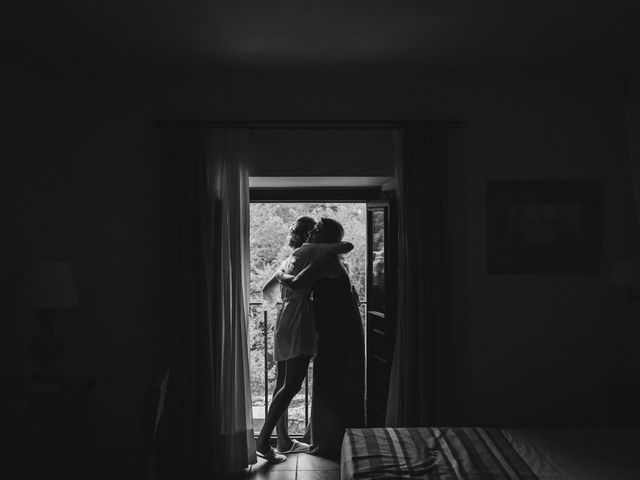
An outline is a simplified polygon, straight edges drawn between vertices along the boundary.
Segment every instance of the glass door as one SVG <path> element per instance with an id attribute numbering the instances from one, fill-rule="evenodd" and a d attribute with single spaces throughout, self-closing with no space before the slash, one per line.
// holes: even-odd
<path id="1" fill-rule="evenodd" d="M 389 382 L 395 335 L 395 292 L 397 263 L 395 257 L 395 227 L 391 215 L 393 199 L 372 201 L 367 204 L 367 320 L 366 324 L 367 332 L 367 423 L 369 427 L 383 426 L 385 420 Z"/>

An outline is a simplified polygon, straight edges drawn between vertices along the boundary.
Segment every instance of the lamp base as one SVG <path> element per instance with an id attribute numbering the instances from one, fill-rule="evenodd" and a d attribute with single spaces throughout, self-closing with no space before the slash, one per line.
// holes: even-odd
<path id="1" fill-rule="evenodd" d="M 39 323 L 39 329 L 37 335 L 30 341 L 31 352 L 36 359 L 40 369 L 32 375 L 32 382 L 51 384 L 61 383 L 62 379 L 62 374 L 53 368 L 57 357 L 61 352 L 63 348 L 63 340 L 55 334 L 53 326 L 53 319 L 56 311 L 52 309 L 40 309 L 35 312 Z"/>

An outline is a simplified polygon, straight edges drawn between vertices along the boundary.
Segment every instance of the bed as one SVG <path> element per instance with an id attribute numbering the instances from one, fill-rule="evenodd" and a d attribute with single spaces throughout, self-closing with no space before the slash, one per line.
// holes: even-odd
<path id="1" fill-rule="evenodd" d="M 491 479 L 588 480 L 640 480 L 640 428 L 628 427 L 563 428 L 559 429 L 509 429 L 466 427 L 421 427 L 417 428 L 386 428 L 346 429 L 341 452 L 341 480 L 364 479 L 406 479 L 469 480 Z"/>

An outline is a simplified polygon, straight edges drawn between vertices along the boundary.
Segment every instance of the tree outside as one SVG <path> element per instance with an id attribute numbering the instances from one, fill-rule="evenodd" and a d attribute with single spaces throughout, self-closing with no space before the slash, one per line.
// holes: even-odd
<path id="1" fill-rule="evenodd" d="M 277 306 L 265 311 L 261 304 L 262 300 L 262 287 L 293 250 L 286 244 L 289 227 L 296 218 L 307 215 L 317 220 L 323 217 L 333 218 L 342 224 L 345 231 L 344 240 L 353 243 L 355 249 L 344 257 L 349 266 L 352 282 L 362 301 L 366 298 L 366 203 L 250 203 L 250 291 L 251 307 L 248 334 L 249 339 L 251 387 L 254 421 L 254 428 L 257 433 L 262 426 L 265 414 L 265 363 L 269 402 L 275 385 L 276 363 L 273 359 L 273 330 L 277 314 Z M 305 426 L 305 398 L 304 389 L 293 400 L 289 409 L 289 432 L 294 435 L 303 433 Z M 311 386 L 309 382 L 309 401 L 311 401 Z M 267 339 L 265 346 L 265 331 Z"/>

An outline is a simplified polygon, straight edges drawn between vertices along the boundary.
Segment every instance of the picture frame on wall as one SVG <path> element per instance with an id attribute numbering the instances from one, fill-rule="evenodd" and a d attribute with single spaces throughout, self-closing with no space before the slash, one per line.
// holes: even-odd
<path id="1" fill-rule="evenodd" d="M 490 181 L 486 183 L 487 213 L 487 273 L 534 274 L 599 273 L 601 268 L 602 206 L 603 183 L 598 181 L 578 182 L 536 182 Z"/>

